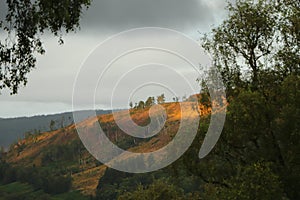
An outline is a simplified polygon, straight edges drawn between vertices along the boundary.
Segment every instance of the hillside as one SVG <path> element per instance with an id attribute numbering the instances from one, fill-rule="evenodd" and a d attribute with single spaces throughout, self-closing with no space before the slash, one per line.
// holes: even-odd
<path id="1" fill-rule="evenodd" d="M 299 127 L 297 122 L 299 118 L 299 94 L 287 96 L 278 100 L 284 107 L 273 113 L 276 117 L 270 120 L 264 97 L 256 92 L 243 91 L 228 104 L 226 120 L 221 137 L 208 156 L 202 159 L 198 157 L 200 148 L 210 123 L 210 104 L 200 104 L 197 110 L 202 114 L 196 137 L 188 150 L 180 158 L 170 165 L 162 169 L 149 173 L 136 174 L 121 172 L 105 166 L 93 158 L 87 151 L 80 141 L 74 124 L 59 130 L 29 135 L 11 147 L 10 151 L 0 156 L 0 195 L 4 195 L 10 199 L 16 199 L 11 187 L 16 187 L 18 191 L 18 198 L 23 200 L 27 195 L 34 195 L 35 199 L 44 199 L 45 194 L 49 199 L 86 199 L 104 200 L 111 199 L 153 199 L 153 195 L 158 196 L 154 199 L 182 199 L 186 200 L 203 199 L 235 199 L 236 195 L 244 199 L 298 199 L 299 173 Z M 112 114 L 105 114 L 89 118 L 77 124 L 79 128 L 84 128 L 85 133 L 95 133 L 95 125 L 99 123 L 110 140 L 118 146 L 132 152 L 151 152 L 166 146 L 174 137 L 178 130 L 180 118 L 192 120 L 199 114 L 187 116 L 181 114 L 178 103 L 166 103 L 161 105 L 166 109 L 167 120 L 160 132 L 155 136 L 145 139 L 135 138 L 125 134 L 117 125 Z M 132 120 L 140 126 L 146 126 L 149 122 L 149 108 L 129 109 Z M 299 91 L 299 78 L 293 77 L 285 81 L 288 86 L 297 81 L 291 91 Z M 183 107 L 188 115 L 196 109 L 191 106 L 192 102 L 182 102 Z M 121 118 L 127 111 L 118 111 L 122 123 L 127 124 L 126 118 Z M 278 92 L 288 92 L 284 83 Z M 131 161 L 134 157 L 120 155 L 121 159 L 127 159 Z M 158 157 L 153 159 L 157 163 L 161 162 Z M 270 130 L 270 124 L 275 126 Z M 189 101 L 194 101 L 192 96 Z"/>
<path id="2" fill-rule="evenodd" d="M 67 112 L 65 113 L 56 114 L 50 115 L 44 115 L 28 117 L 6 118 L 0 118 L 0 147 L 8 148 L 11 144 L 15 142 L 19 139 L 23 139 L 26 133 L 35 133 L 42 132 L 59 129 L 59 128 L 68 126 L 73 123 L 73 112 Z M 97 115 L 111 113 L 111 111 L 107 110 L 96 110 Z M 79 111 L 84 114 L 88 111 Z M 51 121 L 54 123 L 51 125 Z"/>
<path id="3" fill-rule="evenodd" d="M 5 158 L 7 162 L 16 167 L 30 167 L 34 166 L 40 168 L 50 168 L 60 171 L 64 171 L 71 174 L 72 178 L 72 188 L 81 192 L 86 195 L 94 195 L 100 178 L 105 173 L 106 167 L 94 159 L 86 150 L 82 145 L 76 131 L 74 124 L 58 130 L 29 136 L 27 138 L 20 141 L 6 154 Z M 79 126 L 89 127 L 91 131 L 94 124 L 100 122 L 103 129 L 106 133 L 110 140 L 124 149 L 129 149 L 134 152 L 147 152 L 154 151 L 164 146 L 172 140 L 178 128 L 181 116 L 179 103 L 167 103 L 162 105 L 166 110 L 167 116 L 167 120 L 161 132 L 155 136 L 149 139 L 136 139 L 126 136 L 116 125 L 112 114 L 104 114 L 97 117 L 89 118 L 80 123 Z M 143 109 L 134 109 L 130 110 L 132 119 L 138 124 L 146 124 L 149 117 L 148 113 L 149 108 Z M 200 106 L 201 113 L 206 115 L 210 112 L 204 106 Z M 189 107 L 190 102 L 184 102 L 183 105 Z M 119 111 L 120 114 L 127 111 Z"/>

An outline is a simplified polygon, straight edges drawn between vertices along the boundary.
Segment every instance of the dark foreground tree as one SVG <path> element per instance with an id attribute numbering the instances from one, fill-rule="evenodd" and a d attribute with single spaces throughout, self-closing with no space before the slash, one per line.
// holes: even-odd
<path id="1" fill-rule="evenodd" d="M 300 181 L 299 149 L 300 135 L 299 129 L 300 109 L 299 97 L 300 85 L 300 57 L 299 53 L 300 41 L 300 0 L 260 0 L 256 1 L 244 0 L 237 0 L 236 5 L 228 4 L 229 16 L 220 26 L 212 30 L 212 34 L 204 38 L 204 48 L 212 54 L 214 63 L 221 72 L 223 80 L 227 88 L 227 95 L 229 102 L 228 111 L 222 135 L 213 153 L 195 168 L 197 173 L 210 185 L 206 191 L 207 199 L 213 199 L 214 195 L 222 199 L 299 199 L 300 195 L 298 188 Z M 219 165 L 223 168 L 213 167 Z M 207 168 L 211 169 L 204 172 Z"/>
<path id="2" fill-rule="evenodd" d="M 7 11 L 5 19 L 0 19 L 0 27 L 3 37 L 0 42 L 0 91 L 5 88 L 9 89 L 12 94 L 16 94 L 20 85 L 26 85 L 27 81 L 27 74 L 35 67 L 36 59 L 35 57 L 36 53 L 41 54 L 45 53 L 40 36 L 45 32 L 50 32 L 59 37 L 59 43 L 62 44 L 63 40 L 61 39 L 63 32 L 67 33 L 75 30 L 79 27 L 79 23 L 82 11 L 90 5 L 91 0 L 37 0 L 33 1 L 29 0 L 7 0 L 6 3 L 7 7 Z"/>
<path id="3" fill-rule="evenodd" d="M 300 36 L 300 4 L 298 0 L 290 0 L 286 1 L 278 0 L 260 0 L 256 1 L 248 0 L 237 0 L 235 4 L 228 5 L 229 16 L 220 26 L 212 30 L 212 34 L 204 36 L 204 42 L 203 47 L 212 55 L 214 64 L 221 72 L 223 80 L 227 87 L 227 91 L 230 95 L 234 88 L 241 87 L 245 88 L 251 86 L 251 90 L 257 90 L 260 86 L 261 82 L 260 78 L 265 78 L 259 74 L 265 70 L 277 67 L 286 75 L 291 73 L 295 73 L 299 74 L 300 70 L 299 46 Z"/>

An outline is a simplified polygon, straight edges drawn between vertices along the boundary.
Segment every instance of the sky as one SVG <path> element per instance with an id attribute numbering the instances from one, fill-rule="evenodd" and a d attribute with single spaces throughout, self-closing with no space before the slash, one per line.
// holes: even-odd
<path id="1" fill-rule="evenodd" d="M 136 45 L 141 41 L 154 42 L 159 39 L 161 43 L 168 46 L 177 45 L 185 52 L 189 50 L 189 46 L 182 45 L 179 41 L 186 40 L 175 38 L 176 34 L 170 35 L 163 31 L 161 35 L 157 33 L 142 32 L 135 36 L 124 33 L 121 40 L 107 39 L 117 34 L 134 28 L 151 27 L 160 27 L 175 30 L 186 35 L 197 43 L 202 34 L 207 32 L 222 22 L 226 15 L 225 8 L 226 4 L 224 0 L 190 0 L 186 1 L 176 0 L 94 0 L 88 10 L 84 11 L 80 24 L 80 28 L 77 32 L 63 36 L 64 42 L 63 46 L 58 44 L 58 39 L 50 34 L 42 35 L 46 54 L 42 56 L 38 55 L 36 68 L 29 73 L 27 87 L 21 87 L 18 94 L 12 96 L 6 91 L 2 91 L 0 98 L 0 117 L 3 118 L 55 113 L 72 111 L 72 101 L 74 89 L 80 82 L 80 91 L 75 91 L 79 96 L 77 109 L 87 109 L 91 108 L 90 100 L 86 100 L 88 96 L 86 92 L 92 89 L 95 91 L 94 98 L 94 108 L 102 109 L 121 108 L 127 107 L 129 101 L 136 102 L 140 100 L 145 100 L 149 96 L 157 96 L 164 92 L 169 101 L 175 96 L 181 97 L 189 94 L 182 81 L 183 77 L 187 78 L 196 90 L 198 86 L 195 70 L 177 57 L 169 53 L 150 50 L 138 51 L 123 57 L 112 65 L 101 81 L 94 82 L 98 85 L 89 85 L 91 79 L 97 79 L 105 67 L 100 65 L 107 55 L 98 55 L 99 51 L 113 52 L 126 47 L 131 44 Z M 89 62 L 97 63 L 97 75 L 84 72 Z M 0 7 L 0 18 L 4 12 L 5 8 L 1 0 Z M 113 100 L 114 106 L 110 107 Z M 153 78 L 153 84 L 149 84 Z M 163 79 L 163 83 L 157 84 Z M 171 86 L 167 86 L 169 82 Z"/>

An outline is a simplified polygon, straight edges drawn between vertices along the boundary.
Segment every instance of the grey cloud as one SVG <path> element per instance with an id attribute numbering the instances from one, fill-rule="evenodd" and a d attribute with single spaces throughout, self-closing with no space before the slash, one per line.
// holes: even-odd
<path id="1" fill-rule="evenodd" d="M 153 26 L 169 28 L 175 29 L 180 31 L 184 31 L 192 29 L 201 30 L 209 30 L 209 26 L 218 22 L 224 13 L 225 1 L 221 0 L 190 0 L 186 1 L 180 0 L 94 0 L 89 8 L 83 12 L 83 17 L 81 23 L 81 28 L 84 33 L 96 33 L 110 31 L 114 32 L 137 27 Z M 4 18 L 7 8 L 5 1 L 0 1 L 0 20 Z"/>
<path id="2" fill-rule="evenodd" d="M 112 31 L 147 26 L 155 26 L 168 28 L 172 28 L 177 30 L 202 29 L 206 29 L 208 26 L 216 21 L 219 13 L 223 12 L 225 3 L 223 1 L 215 0 L 191 0 L 187 1 L 179 0 L 94 0 L 90 8 L 85 13 L 82 20 L 82 29 L 87 31 L 112 30 Z"/>
<path id="3" fill-rule="evenodd" d="M 28 85 L 20 90 L 19 94 L 15 96 L 10 96 L 7 94 L 0 95 L 0 104 L 1 116 L 21 115 L 33 113 L 50 112 L 50 110 L 57 111 L 56 106 L 61 111 L 69 109 L 71 105 L 73 86 L 77 71 L 91 50 L 109 36 L 115 33 L 132 28 L 151 26 L 155 26 L 175 29 L 186 34 L 198 34 L 196 30 L 205 31 L 210 30 L 212 24 L 216 24 L 221 21 L 224 13 L 225 2 L 221 0 L 118 0 L 94 0 L 91 6 L 84 14 L 81 23 L 81 29 L 78 33 L 65 36 L 65 44 L 59 47 L 56 39 L 47 34 L 43 35 L 43 39 L 46 50 L 46 56 L 38 56 L 37 68 L 30 73 Z M 4 1 L 0 1 L 0 17 L 5 12 Z M 30 108 L 20 112 L 18 105 Z M 146 95 L 158 95 L 162 91 L 157 91 Z M 109 75 L 112 79 L 117 74 L 113 72 Z M 126 38 L 134 43 L 136 38 Z M 162 64 L 165 59 L 170 62 L 171 59 L 163 57 Z M 194 80 L 193 74 L 190 74 L 190 80 Z M 180 85 L 181 82 L 174 80 L 174 83 Z M 122 46 L 122 43 L 118 43 L 115 47 Z M 181 95 L 185 94 L 185 90 L 182 90 Z M 104 97 L 106 91 L 101 91 Z M 195 35 L 194 39 L 199 37 L 199 35 Z M 154 37 L 149 35 L 144 37 Z M 136 99 L 139 98 L 138 93 Z"/>

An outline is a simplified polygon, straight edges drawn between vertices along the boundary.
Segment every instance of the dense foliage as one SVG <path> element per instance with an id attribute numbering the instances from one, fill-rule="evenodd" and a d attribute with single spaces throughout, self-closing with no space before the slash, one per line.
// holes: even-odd
<path id="1" fill-rule="evenodd" d="M 300 6 L 299 1 L 295 0 L 282 1 L 278 0 L 260 0 L 256 1 L 244 0 L 239 0 L 234 4 L 228 4 L 229 16 L 220 26 L 212 30 L 212 33 L 203 37 L 203 47 L 212 55 L 214 64 L 221 72 L 226 87 L 229 103 L 227 117 L 222 135 L 214 150 L 205 158 L 199 161 L 198 154 L 200 144 L 203 140 L 209 123 L 209 116 L 201 120 L 197 138 L 191 147 L 182 158 L 165 169 L 145 175 L 131 175 L 109 170 L 99 182 L 97 199 L 161 199 L 286 199 L 300 199 L 300 193 L 300 136 L 300 57 L 299 53 L 300 43 Z M 209 96 L 204 88 L 200 99 L 201 103 L 209 106 Z M 109 176 L 111 181 L 106 180 Z"/>
<path id="2" fill-rule="evenodd" d="M 29 167 L 25 168 L 13 167 L 6 163 L 1 163 L 0 167 L 1 175 L 0 179 L 3 184 L 7 184 L 12 183 L 17 181 L 31 184 L 35 189 L 40 189 L 44 190 L 44 192 L 51 194 L 58 194 L 66 192 L 70 190 L 71 186 L 71 178 L 72 177 L 54 173 L 49 170 L 41 170 L 35 167 Z"/>

